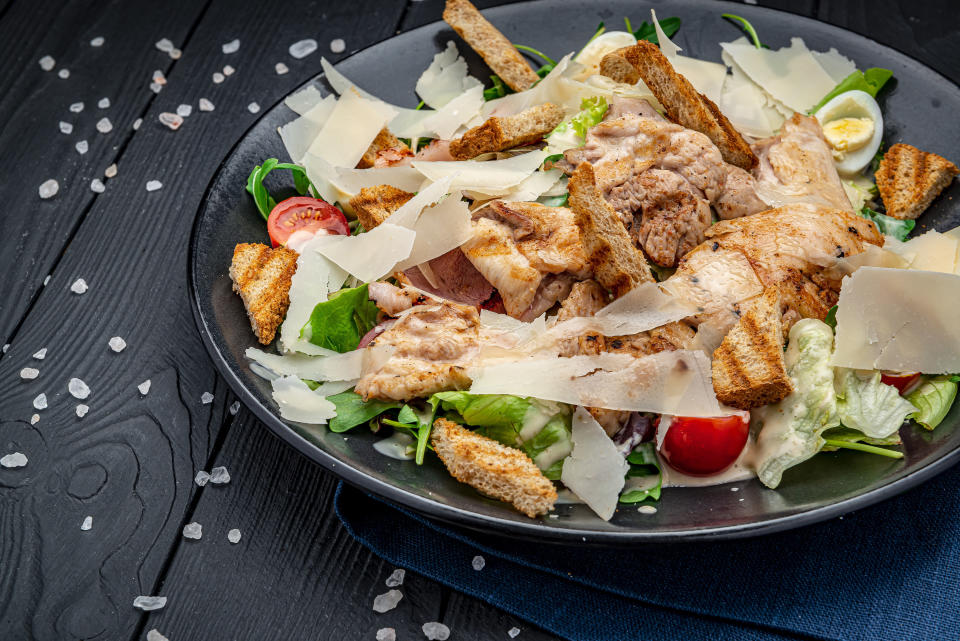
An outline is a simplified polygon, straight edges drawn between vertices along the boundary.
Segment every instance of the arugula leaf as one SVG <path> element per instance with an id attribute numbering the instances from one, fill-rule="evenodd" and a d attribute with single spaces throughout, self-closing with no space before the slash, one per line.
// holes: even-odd
<path id="1" fill-rule="evenodd" d="M 643 40 L 659 45 L 658 38 L 654 24 L 644 21 L 637 30 L 631 32 L 638 41 Z M 681 19 L 677 17 L 670 17 L 658 21 L 663 32 L 669 38 L 673 36 L 679 29 L 681 25 Z M 630 31 L 630 24 L 627 19 L 627 27 Z"/>
<path id="2" fill-rule="evenodd" d="M 627 475 L 628 482 L 618 501 L 622 503 L 637 503 L 648 499 L 659 500 L 662 486 L 662 473 L 657 456 L 654 443 L 646 442 L 637 446 L 627 457 L 629 468 Z M 631 478 L 642 478 L 646 480 L 639 483 L 629 483 Z"/>
<path id="3" fill-rule="evenodd" d="M 855 450 L 896 459 L 901 459 L 905 456 L 902 452 L 879 447 L 856 441 L 850 441 L 826 438 L 824 444 L 832 449 L 846 449 Z M 831 451 L 825 447 L 824 451 Z"/>
<path id="4" fill-rule="evenodd" d="M 358 287 L 350 289 L 343 289 L 331 295 L 330 300 L 319 303 L 314 307 L 309 320 L 301 330 L 301 337 L 316 345 L 343 353 L 356 349 L 361 338 L 376 325 L 378 307 L 369 299 L 368 286 L 364 284 Z"/>
<path id="5" fill-rule="evenodd" d="M 513 90 L 506 86 L 498 75 L 491 75 L 490 78 L 493 86 L 484 90 L 483 94 L 485 102 L 487 101 L 503 97 L 510 93 L 514 93 Z"/>
<path id="6" fill-rule="evenodd" d="M 836 315 L 838 311 L 838 305 L 834 305 L 828 312 L 824 320 L 824 322 L 834 330 L 836 330 Z"/>
<path id="7" fill-rule="evenodd" d="M 281 163 L 275 158 L 268 158 L 260 165 L 256 165 L 248 177 L 246 189 L 253 197 L 257 207 L 264 219 L 268 218 L 270 213 L 277 203 L 262 183 L 268 174 L 275 169 L 285 169 L 290 170 L 293 176 L 295 188 L 300 195 L 313 195 L 318 193 L 306 174 L 306 169 L 302 166 L 290 163 Z"/>
<path id="8" fill-rule="evenodd" d="M 537 202 L 549 207 L 563 207 L 567 206 L 569 196 L 569 192 L 560 196 L 546 197 L 542 197 L 537 200 Z"/>
<path id="9" fill-rule="evenodd" d="M 347 431 L 357 426 L 370 421 L 384 412 L 399 407 L 399 403 L 372 399 L 365 402 L 360 395 L 351 390 L 327 397 L 336 407 L 336 416 L 329 422 L 329 427 L 332 432 L 339 433 Z"/>
<path id="10" fill-rule="evenodd" d="M 906 399 L 917 408 L 917 412 L 909 416 L 927 430 L 933 430 L 943 420 L 950 409 L 957 395 L 958 383 L 950 376 L 937 376 L 926 380 L 919 388 L 907 395 Z"/>
<path id="11" fill-rule="evenodd" d="M 886 83 L 894 75 L 891 70 L 880 68 L 870 68 L 865 71 L 856 70 L 844 79 L 818 103 L 807 112 L 812 115 L 831 99 L 840 94 L 853 90 L 861 90 L 875 97 Z"/>
<path id="12" fill-rule="evenodd" d="M 881 141 L 880 145 L 870 164 L 871 166 L 871 170 L 875 173 L 879 168 L 880 163 L 885 155 L 884 146 L 885 148 L 885 143 Z M 874 188 L 876 191 L 876 187 L 874 184 Z"/>
<path id="13" fill-rule="evenodd" d="M 429 443 L 429 436 L 432 430 L 433 423 L 436 417 L 438 401 L 432 398 L 427 401 L 429 407 L 422 409 L 406 403 L 400 410 L 395 421 L 385 418 L 382 423 L 407 430 L 417 441 L 414 459 L 417 465 L 423 465 L 426 449 L 433 449 Z"/>
<path id="14" fill-rule="evenodd" d="M 893 236 L 901 241 L 906 241 L 910 232 L 915 228 L 916 220 L 903 220 L 891 217 L 873 210 L 866 206 L 860 210 L 859 215 L 873 221 L 881 233 Z"/>
<path id="15" fill-rule="evenodd" d="M 732 14 L 725 14 L 720 17 L 739 23 L 742 28 L 747 34 L 754 45 L 758 49 L 763 48 L 756 31 L 750 22 L 740 16 Z"/>
<path id="16" fill-rule="evenodd" d="M 544 54 L 540 51 L 526 45 L 514 44 L 514 47 L 519 50 L 528 52 L 533 54 L 539 57 L 551 65 L 555 66 L 557 64 L 555 60 Z"/>

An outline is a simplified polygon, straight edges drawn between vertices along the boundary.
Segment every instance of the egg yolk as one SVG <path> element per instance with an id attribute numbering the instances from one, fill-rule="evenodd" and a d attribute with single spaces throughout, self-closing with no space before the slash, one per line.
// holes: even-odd
<path id="1" fill-rule="evenodd" d="M 858 118 L 852 116 L 831 121 L 823 125 L 823 134 L 827 141 L 834 150 L 844 152 L 858 150 L 867 144 L 873 136 L 875 124 L 872 119 L 864 117 Z"/>

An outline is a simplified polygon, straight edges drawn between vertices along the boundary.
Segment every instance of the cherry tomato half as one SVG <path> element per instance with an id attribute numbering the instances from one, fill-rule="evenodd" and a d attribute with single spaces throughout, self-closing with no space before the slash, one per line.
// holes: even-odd
<path id="1" fill-rule="evenodd" d="M 914 386 L 920 379 L 922 373 L 916 372 L 887 372 L 881 374 L 881 379 L 882 383 L 896 387 L 901 395 Z"/>
<path id="2" fill-rule="evenodd" d="M 705 418 L 693 417 L 674 417 L 669 426 L 661 447 L 660 452 L 669 464 L 677 470 L 686 474 L 704 476 L 719 473 L 731 465 L 739 456 L 747 441 L 749 429 L 749 413 L 745 412 L 729 416 Z"/>
<path id="3" fill-rule="evenodd" d="M 274 247 L 285 244 L 289 237 L 296 231 L 310 231 L 318 233 L 346 235 L 350 233 L 346 218 L 340 210 L 323 200 L 307 197 L 292 197 L 278 203 L 270 213 L 267 224 L 268 232 Z"/>

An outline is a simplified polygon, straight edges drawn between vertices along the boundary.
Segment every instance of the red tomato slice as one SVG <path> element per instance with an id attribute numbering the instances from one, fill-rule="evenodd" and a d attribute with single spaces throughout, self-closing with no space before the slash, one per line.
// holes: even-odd
<path id="1" fill-rule="evenodd" d="M 719 473 L 731 465 L 739 456 L 747 441 L 749 430 L 749 413 L 745 412 L 729 416 L 705 418 L 693 417 L 674 417 L 669 426 L 661 447 L 660 452 L 669 464 L 680 472 L 691 475 L 705 476 Z"/>
<path id="2" fill-rule="evenodd" d="M 916 372 L 886 372 L 881 374 L 881 379 L 882 383 L 896 387 L 901 395 L 914 386 L 920 379 L 922 373 Z"/>
<path id="3" fill-rule="evenodd" d="M 343 213 L 337 208 L 323 200 L 307 197 L 292 197 L 278 203 L 270 213 L 267 224 L 268 232 L 274 247 L 285 244 L 290 236 L 297 231 L 306 231 L 329 234 L 350 235 L 348 224 Z"/>

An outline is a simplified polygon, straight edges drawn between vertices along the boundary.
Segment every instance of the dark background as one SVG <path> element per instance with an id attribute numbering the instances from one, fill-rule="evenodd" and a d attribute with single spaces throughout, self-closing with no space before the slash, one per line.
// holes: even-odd
<path id="1" fill-rule="evenodd" d="M 378 616 L 370 608 L 392 568 L 347 536 L 330 507 L 337 481 L 273 437 L 245 410 L 230 414 L 234 398 L 211 366 L 197 333 L 188 303 L 186 261 L 188 233 L 207 184 L 229 149 L 257 117 L 246 108 L 254 100 L 265 110 L 317 71 L 321 54 L 334 61 L 401 31 L 440 19 L 442 0 L 241 3 L 222 0 L 71 2 L 64 0 L 0 0 L 0 344 L 11 344 L 0 360 L 0 454 L 20 450 L 30 458 L 26 468 L 0 469 L 0 639 L 141 639 L 155 627 L 172 641 L 232 639 L 373 639 L 378 628 L 395 627 L 400 639 L 422 638 L 422 623 L 443 620 L 458 639 L 506 639 L 511 626 L 522 628 L 520 640 L 550 637 L 477 600 L 408 572 L 399 608 Z M 960 21 L 951 2 L 835 1 L 765 2 L 760 3 L 846 27 L 918 58 L 956 82 L 960 75 Z M 80 420 L 65 385 L 72 376 L 85 380 L 92 389 L 89 414 Z M 192 482 L 196 470 L 225 464 L 233 477 L 229 484 L 199 488 Z M 169 132 L 156 118 L 185 102 L 195 109 L 180 132 Z M 167 608 L 147 615 L 130 606 L 135 595 L 165 594 Z M 286 54 L 289 44 L 309 36 L 318 40 L 320 51 L 298 62 Z M 36 188 L 49 177 L 60 182 L 59 195 L 40 201 Z M 192 520 L 203 524 L 202 541 L 185 540 L 179 532 Z M 50 405 L 31 426 L 32 400 L 43 391 Z M 168 37 L 184 54 L 176 61 L 153 46 Z M 169 81 L 158 95 L 148 89 L 153 72 L 159 68 Z M 119 334 L 129 345 L 121 354 L 110 352 L 106 341 Z M 82 297 L 69 292 L 70 283 L 82 276 L 91 288 Z M 210 76 L 228 63 L 237 70 L 220 85 Z M 18 372 L 25 366 L 41 370 L 37 381 L 21 381 Z M 44 72 L 36 62 L 45 54 L 57 59 L 55 71 Z M 105 115 L 114 124 L 111 133 L 98 133 L 94 124 Z M 216 104 L 213 113 L 197 113 L 201 96 Z M 228 543 L 225 533 L 235 527 L 244 535 L 238 545 Z M 220 46 L 238 37 L 239 52 L 225 55 Z M 332 54 L 329 42 L 343 38 L 347 51 Z M 105 194 L 89 190 L 92 178 L 105 180 Z M 102 171 L 117 162 L 119 175 L 106 181 Z M 150 378 L 150 393 L 142 398 L 135 386 Z M 147 194 L 144 184 L 159 179 L 164 188 Z M 92 531 L 79 531 L 86 515 L 94 516 Z M 60 120 L 74 124 L 70 136 L 58 131 Z M 75 142 L 89 140 L 89 152 L 77 154 Z M 274 63 L 286 62 L 290 73 L 277 76 Z M 69 113 L 68 104 L 84 101 L 82 113 Z M 41 362 L 30 357 L 43 346 L 49 353 Z M 637 2 L 636 22 L 647 12 L 645 3 Z M 207 390 L 216 398 L 210 405 L 200 401 Z M 103 47 L 89 46 L 94 37 L 104 37 Z M 102 97 L 111 99 L 109 109 L 96 106 Z M 481 8 L 505 2 L 478 1 Z"/>

